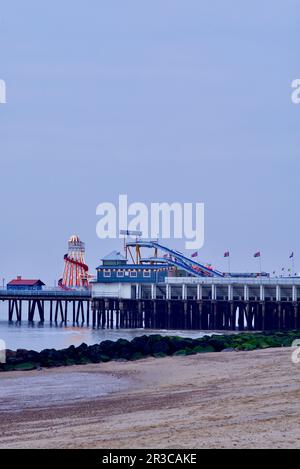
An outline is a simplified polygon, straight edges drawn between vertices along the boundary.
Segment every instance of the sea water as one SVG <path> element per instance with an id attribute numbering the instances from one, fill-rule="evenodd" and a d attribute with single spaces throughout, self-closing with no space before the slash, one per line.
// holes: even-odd
<path id="1" fill-rule="evenodd" d="M 94 329 L 84 326 L 83 327 L 77 326 L 48 323 L 41 324 L 37 322 L 30 324 L 25 321 L 21 324 L 15 323 L 8 324 L 8 321 L 0 321 L 0 339 L 6 343 L 6 348 L 11 350 L 22 349 L 28 349 L 40 351 L 46 348 L 50 348 L 61 349 L 69 347 L 71 345 L 78 346 L 83 343 L 90 345 L 98 343 L 105 340 L 111 340 L 115 341 L 121 338 L 131 340 L 135 337 L 143 335 L 155 334 L 168 335 L 177 335 L 183 337 L 197 338 L 206 335 L 212 335 L 212 331 L 207 332 L 203 331 L 188 330 L 164 330 L 142 329 Z"/>

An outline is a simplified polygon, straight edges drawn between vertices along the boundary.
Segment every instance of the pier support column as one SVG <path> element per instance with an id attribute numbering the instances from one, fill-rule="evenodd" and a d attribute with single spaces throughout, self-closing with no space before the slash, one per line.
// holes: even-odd
<path id="1" fill-rule="evenodd" d="M 261 305 L 261 316 L 262 330 L 265 331 L 266 329 L 266 317 L 265 302 L 262 302 Z"/>
<path id="2" fill-rule="evenodd" d="M 92 314 L 92 328 L 94 329 L 96 326 L 96 304 L 97 304 L 96 300 L 92 300 L 91 306 Z"/>
<path id="3" fill-rule="evenodd" d="M 217 298 L 217 291 L 216 286 L 217 285 L 213 284 L 211 286 L 211 293 L 212 301 L 215 301 Z"/>
<path id="4" fill-rule="evenodd" d="M 230 283 L 228 286 L 228 300 L 229 302 L 233 301 L 233 287 Z"/>
<path id="5" fill-rule="evenodd" d="M 235 330 L 236 328 L 236 316 L 235 307 L 233 301 L 231 301 L 230 304 L 230 328 L 231 330 Z"/>
<path id="6" fill-rule="evenodd" d="M 157 326 L 157 300 L 154 300 L 153 303 L 153 308 L 152 321 L 152 325 L 151 327 L 155 329 Z"/>
<path id="7" fill-rule="evenodd" d="M 279 330 L 281 330 L 285 328 L 284 321 L 285 323 L 282 312 L 281 304 L 280 302 L 276 302 L 274 305 L 274 307 L 277 312 L 278 318 L 278 322 Z"/>
<path id="8" fill-rule="evenodd" d="M 43 323 L 44 321 L 44 305 L 43 301 L 39 300 L 38 299 L 37 303 L 39 314 L 40 322 Z"/>
<path id="9" fill-rule="evenodd" d="M 238 309 L 238 326 L 240 331 L 243 331 L 244 329 L 245 318 L 244 315 L 244 310 L 239 304 Z"/>
<path id="10" fill-rule="evenodd" d="M 199 323 L 199 329 L 202 329 L 203 327 L 203 316 L 202 318 L 203 310 L 203 305 L 201 300 L 199 301 L 198 302 L 198 307 Z"/>
<path id="11" fill-rule="evenodd" d="M 294 303 L 293 307 L 294 319 L 294 329 L 297 329 L 298 327 L 298 310 L 297 303 Z"/>
<path id="12" fill-rule="evenodd" d="M 276 301 L 279 302 L 281 301 L 281 287 L 278 285 L 276 285 Z"/>
<path id="13" fill-rule="evenodd" d="M 171 329 L 171 324 L 172 324 L 171 320 L 172 312 L 172 303 L 173 302 L 169 301 L 167 303 L 167 328 L 170 329 Z"/>
<path id="14" fill-rule="evenodd" d="M 211 301 L 211 306 L 210 323 L 210 329 L 215 330 L 216 328 L 216 324 L 217 306 L 216 301 Z"/>
<path id="15" fill-rule="evenodd" d="M 183 322 L 184 326 L 184 329 L 187 329 L 188 327 L 187 319 L 188 309 L 188 303 L 189 302 L 185 301 L 183 303 L 183 308 L 184 318 Z"/>
<path id="16" fill-rule="evenodd" d="M 247 302 L 249 301 L 249 287 L 248 285 L 244 285 L 244 301 Z"/>
<path id="17" fill-rule="evenodd" d="M 68 300 L 65 301 L 64 316 L 64 321 L 65 325 L 67 324 L 68 320 Z"/>
<path id="18" fill-rule="evenodd" d="M 203 295 L 202 286 L 201 284 L 197 284 L 197 300 L 200 301 L 202 300 Z"/>
<path id="19" fill-rule="evenodd" d="M 86 306 L 87 310 L 87 326 L 89 325 L 90 319 L 90 300 L 87 300 Z"/>
<path id="20" fill-rule="evenodd" d="M 22 300 L 19 300 L 18 315 L 18 322 L 21 322 L 22 320 Z"/>
<path id="21" fill-rule="evenodd" d="M 143 303 L 140 299 L 138 302 L 138 311 L 137 322 L 135 327 L 142 328 L 143 326 Z"/>
<path id="22" fill-rule="evenodd" d="M 253 329 L 252 321 L 253 321 L 252 311 L 251 311 L 249 303 L 247 302 L 244 306 L 245 310 L 246 322 L 247 326 L 247 330 L 249 331 Z"/>
<path id="23" fill-rule="evenodd" d="M 54 322 L 53 321 L 53 300 L 50 300 L 50 323 Z"/>
<path id="24" fill-rule="evenodd" d="M 265 289 L 264 285 L 260 285 L 260 301 L 263 302 L 265 301 Z"/>
<path id="25" fill-rule="evenodd" d="M 32 302 L 33 301 L 29 300 L 28 303 L 27 318 L 29 322 L 30 320 L 31 310 Z"/>
<path id="26" fill-rule="evenodd" d="M 295 303 L 297 302 L 297 287 L 294 285 L 293 284 L 292 291 L 292 302 Z"/>
<path id="27" fill-rule="evenodd" d="M 8 304 L 8 318 L 9 322 L 12 322 L 13 315 L 12 304 L 13 304 L 11 299 L 10 301 L 9 299 Z"/>
<path id="28" fill-rule="evenodd" d="M 230 306 L 229 302 L 223 302 L 221 303 L 222 311 L 222 315 L 223 329 L 225 330 L 229 330 L 230 328 Z"/>

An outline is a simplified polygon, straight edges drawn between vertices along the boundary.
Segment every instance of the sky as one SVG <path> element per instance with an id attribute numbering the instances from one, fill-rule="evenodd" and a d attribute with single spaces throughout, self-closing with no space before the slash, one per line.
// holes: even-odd
<path id="1" fill-rule="evenodd" d="M 199 254 L 199 260 L 211 263 L 222 271 L 228 267 L 223 251 L 230 250 L 232 271 L 258 271 L 258 262 L 252 255 L 260 249 L 263 270 L 277 272 L 290 266 L 289 255 L 294 250 L 296 271 L 300 271 L 299 227 L 300 106 L 291 102 L 291 82 L 300 76 L 299 43 L 299 9 L 297 0 L 253 0 L 247 3 L 236 0 L 153 0 L 149 2 L 137 0 L 66 0 L 62 1 L 12 0 L 0 4 L 0 78 L 6 81 L 7 103 L 0 106 L 0 278 L 6 282 L 17 275 L 40 278 L 51 286 L 61 276 L 68 238 L 75 233 L 86 243 L 86 257 L 92 273 L 102 257 L 110 251 L 121 248 L 121 240 L 101 240 L 96 235 L 96 206 L 102 202 L 117 202 L 119 194 L 127 194 L 130 202 L 205 202 L 205 243 Z M 185 242 L 171 239 L 167 244 L 182 250 Z"/>

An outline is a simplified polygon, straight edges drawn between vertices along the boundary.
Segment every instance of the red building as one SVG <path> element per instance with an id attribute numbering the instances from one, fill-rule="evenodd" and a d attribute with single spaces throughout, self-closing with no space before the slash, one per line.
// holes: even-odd
<path id="1" fill-rule="evenodd" d="M 7 289 L 10 290 L 42 290 L 42 287 L 45 285 L 41 280 L 37 279 L 23 279 L 21 278 L 23 277 L 19 276 L 17 278 L 10 281 L 7 285 Z"/>

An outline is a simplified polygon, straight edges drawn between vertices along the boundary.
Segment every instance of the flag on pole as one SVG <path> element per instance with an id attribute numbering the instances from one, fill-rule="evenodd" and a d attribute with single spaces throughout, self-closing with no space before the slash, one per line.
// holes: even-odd
<path id="1" fill-rule="evenodd" d="M 291 252 L 290 256 L 289 257 L 290 259 L 294 257 L 294 252 Z"/>
<path id="2" fill-rule="evenodd" d="M 193 253 L 191 255 L 192 259 L 193 258 L 198 256 L 198 252 L 197 251 Z"/>
<path id="3" fill-rule="evenodd" d="M 225 258 L 230 256 L 230 252 L 228 251 L 227 250 L 224 254 L 224 256 Z"/>
<path id="4" fill-rule="evenodd" d="M 256 258 L 261 257 L 261 255 L 260 251 L 259 251 L 255 253 L 254 256 Z"/>

